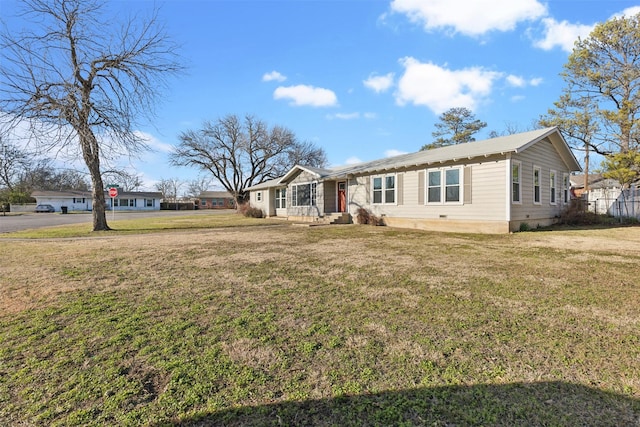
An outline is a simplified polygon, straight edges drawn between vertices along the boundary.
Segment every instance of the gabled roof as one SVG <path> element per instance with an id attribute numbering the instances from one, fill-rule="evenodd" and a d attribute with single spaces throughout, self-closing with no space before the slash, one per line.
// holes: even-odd
<path id="1" fill-rule="evenodd" d="M 356 164 L 327 169 L 296 165 L 279 179 L 269 181 L 249 188 L 248 190 L 253 190 L 284 185 L 301 172 L 307 172 L 313 175 L 318 179 L 342 179 L 350 176 L 377 173 L 419 166 L 427 166 L 451 162 L 457 162 L 465 159 L 469 160 L 497 155 L 505 155 L 509 153 L 519 153 L 539 142 L 546 139 L 553 145 L 561 158 L 572 172 L 582 170 L 572 151 L 556 127 L 541 129 L 479 141 L 454 145 L 412 153 Z"/>
<path id="2" fill-rule="evenodd" d="M 62 198 L 91 198 L 93 194 L 89 191 L 35 191 L 30 195 L 33 197 Z M 118 198 L 122 198 L 126 196 L 130 197 L 151 198 L 162 198 L 162 192 L 127 192 L 119 191 Z M 107 195 L 109 191 L 104 191 L 105 195 Z"/>
<path id="3" fill-rule="evenodd" d="M 542 140 L 548 138 L 570 170 L 575 171 L 581 170 L 580 166 L 572 152 L 556 127 L 553 127 L 479 141 L 460 144 L 406 154 L 340 168 L 333 169 L 333 174 L 326 178 L 385 171 L 423 165 L 430 165 L 466 159 L 472 159 L 480 157 L 489 157 L 495 155 L 504 155 L 508 153 L 518 153 L 523 151 Z"/>
<path id="4" fill-rule="evenodd" d="M 229 192 L 225 191 L 204 191 L 200 193 L 199 198 L 233 198 L 233 197 Z"/>

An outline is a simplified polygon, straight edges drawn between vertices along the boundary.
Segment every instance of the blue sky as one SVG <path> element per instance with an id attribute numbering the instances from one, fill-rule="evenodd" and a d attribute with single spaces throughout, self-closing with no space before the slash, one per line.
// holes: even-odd
<path id="1" fill-rule="evenodd" d="M 172 37 L 182 46 L 181 53 L 188 69 L 185 74 L 171 81 L 158 108 L 156 121 L 139 129 L 147 135 L 154 150 L 131 162 L 130 169 L 142 175 L 148 190 L 159 179 L 176 177 L 186 181 L 198 177 L 198 170 L 170 167 L 166 156 L 182 131 L 198 128 L 204 120 L 214 120 L 227 114 L 252 114 L 270 124 L 289 127 L 300 138 L 325 148 L 331 166 L 370 160 L 417 150 L 432 139 L 431 134 L 440 114 L 450 107 L 467 107 L 489 125 L 476 136 L 483 140 L 492 131 L 503 132 L 507 126 L 525 130 L 556 101 L 564 85 L 559 75 L 577 37 L 588 35 L 595 24 L 622 13 L 630 14 L 640 12 L 640 2 L 625 0 L 384 0 L 284 0 L 272 1 L 216 0 L 171 0 L 160 3 L 141 1 L 111 1 L 111 6 L 122 13 L 148 10 L 160 4 L 160 17 Z M 10 22 L 15 0 L 0 0 L 3 18 Z"/>

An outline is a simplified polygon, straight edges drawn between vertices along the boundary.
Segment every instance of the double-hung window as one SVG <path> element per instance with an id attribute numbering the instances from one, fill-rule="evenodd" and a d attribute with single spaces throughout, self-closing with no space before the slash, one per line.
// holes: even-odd
<path id="1" fill-rule="evenodd" d="M 550 172 L 550 204 L 556 204 L 556 171 L 552 170 Z"/>
<path id="2" fill-rule="evenodd" d="M 427 171 L 427 203 L 435 204 L 438 203 L 462 203 L 462 190 L 461 186 L 462 178 L 462 167 L 454 167 L 456 168 L 438 169 L 432 169 Z"/>
<path id="3" fill-rule="evenodd" d="M 521 203 L 521 162 L 514 161 L 512 164 L 511 178 L 512 186 L 512 203 Z"/>
<path id="4" fill-rule="evenodd" d="M 570 181 L 569 174 L 565 173 L 564 175 L 563 173 L 563 203 L 568 204 L 570 199 L 570 185 L 571 187 Z"/>
<path id="5" fill-rule="evenodd" d="M 292 198 L 291 202 L 292 206 L 317 206 L 317 184 L 315 183 L 300 184 L 292 186 Z"/>
<path id="6" fill-rule="evenodd" d="M 540 204 L 541 202 L 541 168 L 534 165 L 533 174 L 534 197 L 533 203 L 534 201 L 534 204 Z"/>
<path id="7" fill-rule="evenodd" d="M 372 177 L 372 186 L 373 204 L 394 204 L 396 201 L 396 175 L 387 175 L 385 176 L 380 176 Z"/>
<path id="8" fill-rule="evenodd" d="M 286 208 L 286 190 L 287 189 L 284 188 L 280 189 L 276 189 L 275 192 L 275 205 L 276 209 L 285 208 Z"/>

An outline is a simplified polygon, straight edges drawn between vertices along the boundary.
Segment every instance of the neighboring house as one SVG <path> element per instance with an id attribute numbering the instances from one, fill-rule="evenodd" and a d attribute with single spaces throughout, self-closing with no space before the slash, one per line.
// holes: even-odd
<path id="1" fill-rule="evenodd" d="M 599 214 L 607 214 L 616 217 L 633 217 L 640 218 L 640 182 L 633 183 L 630 188 L 623 190 L 621 183 L 614 179 L 605 178 L 600 174 L 589 174 L 588 187 L 588 191 L 585 191 L 585 174 L 572 176 L 571 179 L 572 186 L 576 195 L 584 199 L 588 202 L 588 207 L 589 211 Z"/>
<path id="2" fill-rule="evenodd" d="M 57 212 L 61 211 L 62 207 L 66 207 L 68 211 L 88 211 L 92 210 L 92 196 L 91 192 L 74 191 L 34 191 L 31 196 L 36 199 L 37 204 L 49 204 L 53 206 Z M 124 210 L 159 210 L 162 196 L 161 192 L 124 192 L 120 191 L 117 197 L 113 199 L 108 196 L 108 192 L 105 190 L 105 198 L 107 209 Z"/>
<path id="3" fill-rule="evenodd" d="M 235 209 L 235 201 L 233 197 L 229 192 L 223 191 L 203 191 L 198 198 L 199 202 L 199 209 Z"/>
<path id="4" fill-rule="evenodd" d="M 570 203 L 570 173 L 582 170 L 574 155 L 559 131 L 554 127 L 480 141 L 450 146 L 347 166 L 329 169 L 295 166 L 282 177 L 249 188 L 251 205 L 264 211 L 267 216 L 281 216 L 293 220 L 318 221 L 334 213 L 347 213 L 355 220 L 360 207 L 383 219 L 385 224 L 391 226 L 436 230 L 504 233 L 518 230 L 524 222 L 530 227 L 545 226 L 555 222 L 564 208 Z"/>

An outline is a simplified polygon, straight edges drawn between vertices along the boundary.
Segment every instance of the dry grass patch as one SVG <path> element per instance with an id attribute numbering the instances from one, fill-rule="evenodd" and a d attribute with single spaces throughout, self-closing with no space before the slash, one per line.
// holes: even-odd
<path id="1" fill-rule="evenodd" d="M 23 241 L 5 240 L 0 252 L 0 424 L 75 425 L 362 425 L 519 425 L 632 425 L 640 419 L 640 342 L 638 306 L 640 259 L 640 228 L 560 231 L 493 236 L 444 234 L 361 226 L 304 228 L 282 225 L 265 228 L 233 228 L 137 235 L 109 235 L 97 238 Z"/>

